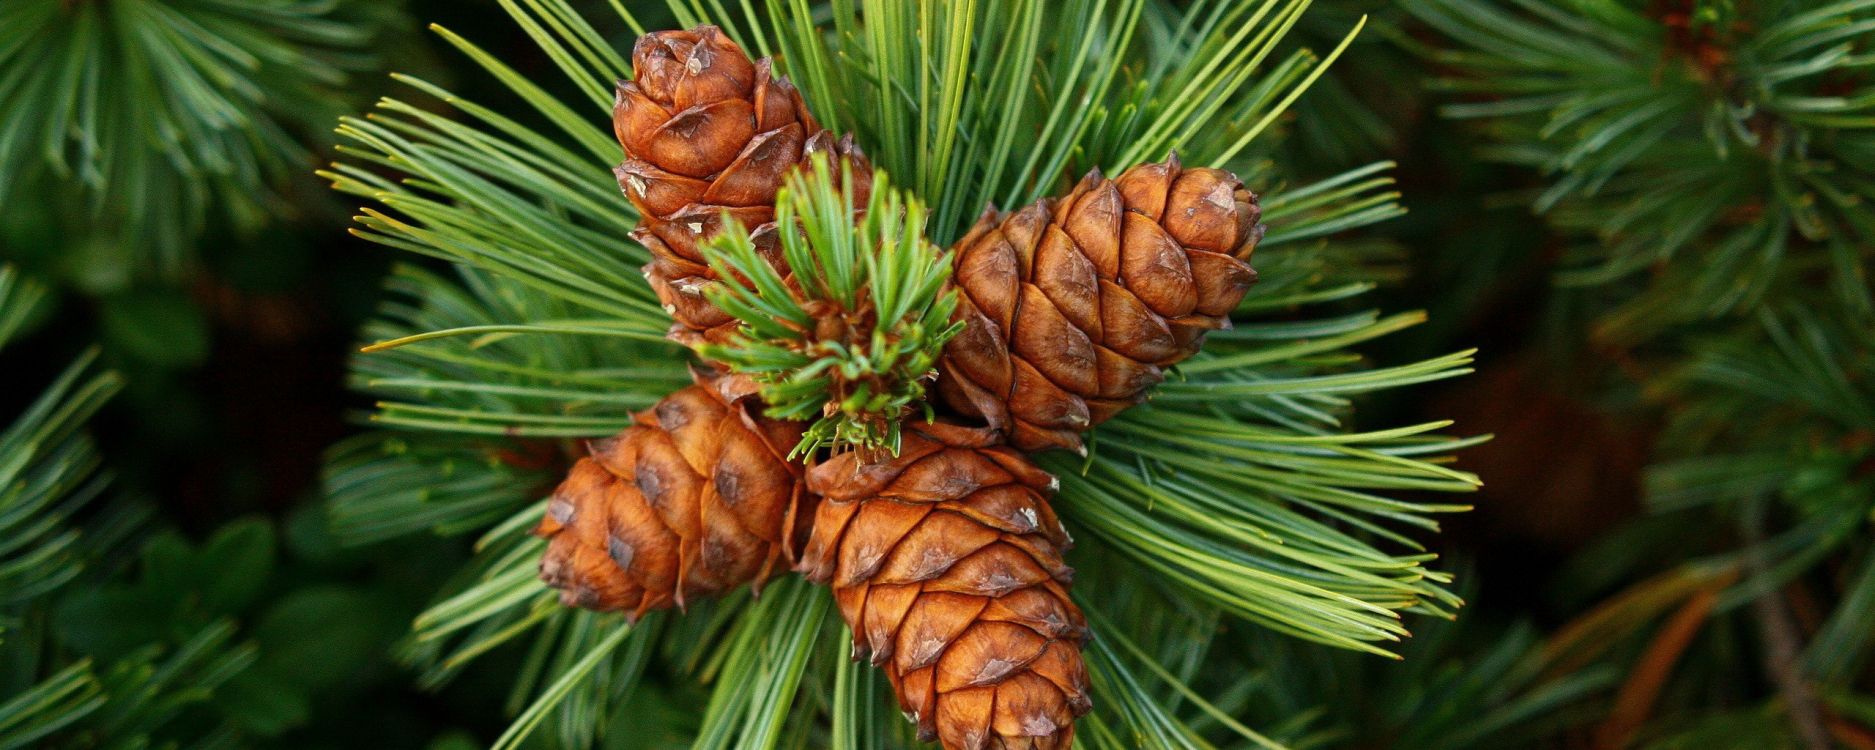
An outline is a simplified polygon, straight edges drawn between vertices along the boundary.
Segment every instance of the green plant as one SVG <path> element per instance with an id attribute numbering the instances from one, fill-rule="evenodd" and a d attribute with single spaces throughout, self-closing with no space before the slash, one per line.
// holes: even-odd
<path id="1" fill-rule="evenodd" d="M 586 20 L 557 0 L 503 4 L 574 84 L 575 103 L 464 39 L 440 32 L 536 110 L 530 118 L 455 98 L 446 89 L 403 79 L 468 119 L 389 99 L 372 119 L 351 118 L 342 126 L 347 160 L 324 173 L 341 189 L 381 206 L 365 209 L 362 236 L 457 264 L 461 281 L 406 271 L 396 283 L 403 297 L 367 335 L 381 342 L 359 359 L 359 385 L 391 397 L 375 417 L 398 432 L 369 437 L 334 454 L 328 485 L 341 523 L 374 536 L 430 527 L 459 533 L 484 527 L 475 561 L 419 621 L 407 655 L 433 684 L 456 676 L 478 656 L 531 635 L 511 706 L 522 717 L 498 745 L 550 730 L 563 744 L 582 747 L 626 719 L 635 684 L 658 678 L 699 679 L 714 687 L 697 733 L 702 746 L 877 746 L 902 731 L 869 673 L 844 664 L 823 599 L 792 581 L 772 586 L 752 608 L 739 598 L 649 617 L 635 626 L 561 608 L 533 576 L 541 545 L 524 534 L 557 473 L 561 438 L 605 435 L 679 383 L 678 351 L 662 341 L 665 317 L 631 268 L 648 257 L 619 244 L 636 219 L 607 176 L 618 151 L 603 128 L 611 83 L 628 72 L 626 61 Z M 1359 252 L 1340 251 L 1318 238 L 1398 214 L 1384 163 L 1312 185 L 1273 184 L 1264 215 L 1275 229 L 1258 251 L 1264 279 L 1240 310 L 1235 328 L 1180 371 L 1153 402 L 1095 433 L 1090 458 L 1048 457 L 1049 468 L 1064 477 L 1060 507 L 1071 528 L 1091 533 L 1075 560 L 1127 557 L 1140 564 L 1112 566 L 1113 589 L 1101 589 L 1104 601 L 1082 601 L 1115 640 L 1151 638 L 1144 611 L 1107 605 L 1104 592 L 1173 583 L 1171 617 L 1201 619 L 1224 613 L 1314 641 L 1384 653 L 1384 643 L 1405 637 L 1398 611 L 1447 614 L 1457 601 L 1405 531 L 1434 527 L 1430 516 L 1463 507 L 1390 497 L 1403 490 L 1465 491 L 1477 480 L 1441 465 L 1442 456 L 1471 442 L 1438 435 L 1445 423 L 1352 433 L 1345 428 L 1350 396 L 1467 372 L 1468 353 L 1373 370 L 1348 348 L 1415 324 L 1420 316 L 1347 311 L 1307 317 L 1369 290 Z M 815 111 L 837 130 L 852 130 L 877 164 L 933 210 L 924 232 L 941 247 L 985 204 L 1014 205 L 1058 191 L 1074 173 L 1098 165 L 1113 170 L 1177 149 L 1187 163 L 1237 166 L 1239 172 L 1275 182 L 1246 158 L 1253 140 L 1322 72 L 1326 61 L 1275 44 L 1306 6 L 1288 1 L 1201 4 L 1181 13 L 1152 2 L 839 4 L 829 19 L 787 2 L 739 16 L 692 3 L 670 7 L 682 26 L 709 19 L 757 53 L 777 53 Z M 1096 748 L 1156 735 L 1172 746 L 1207 746 L 1209 736 L 1268 742 L 1235 721 L 1222 728 L 1189 721 L 1219 711 L 1180 684 L 1178 675 L 1098 639 L 1089 657 L 1102 708 L 1084 735 Z M 378 477 L 449 478 L 418 497 L 378 482 Z M 422 508 L 424 524 L 374 508 Z M 1073 35 L 1045 31 L 1071 18 Z"/>
<path id="2" fill-rule="evenodd" d="M 348 106 L 353 74 L 371 67 L 370 48 L 392 6 L 298 0 L 112 0 L 104 2 L 20 0 L 0 9 L 0 24 L 10 32 L 0 50 L 0 107 L 34 116 L 12 117 L 0 131 L 0 200 L 18 253 L 33 249 L 32 263 L 93 292 L 114 292 L 141 278 L 175 280 L 196 262 L 195 241 L 212 227 L 250 234 L 293 209 L 282 189 L 310 158 L 309 138 Z"/>
<path id="3" fill-rule="evenodd" d="M 1628 619 L 1621 635 L 1647 649 L 1613 652 L 1608 659 L 1652 659 L 1656 669 L 1686 665 L 1650 685 L 1623 687 L 1633 705 L 1665 704 L 1650 715 L 1612 717 L 1602 732 L 1659 747 L 1696 746 L 1726 737 L 1787 746 L 1825 747 L 1834 732 L 1861 730 L 1855 681 L 1869 621 L 1862 592 L 1868 581 L 1871 414 L 1866 377 L 1875 343 L 1875 304 L 1868 277 L 1875 232 L 1867 207 L 1875 196 L 1875 86 L 1868 77 L 1875 6 L 1868 2 L 1571 2 L 1561 7 L 1511 0 L 1412 0 L 1406 8 L 1450 41 L 1426 51 L 1450 70 L 1437 86 L 1457 98 L 1444 113 L 1476 122 L 1486 156 L 1537 169 L 1544 179 L 1531 204 L 1569 246 L 1556 275 L 1571 308 L 1563 316 L 1621 376 L 1616 398 L 1637 398 L 1665 422 L 1643 488 L 1650 508 L 1671 520 L 1637 522 L 1617 538 L 1652 554 L 1634 555 L 1603 544 L 1578 563 L 1598 584 L 1653 574 L 1615 599 L 1679 578 L 1723 579 L 1703 610 L 1691 610 L 1681 628 L 1739 628 L 1765 656 L 1745 659 L 1723 644 L 1674 637 L 1658 611 Z M 1813 634 L 1794 624 L 1787 592 L 1815 590 L 1834 602 Z M 1693 669 L 1733 690 L 1713 701 L 1687 702 L 1676 686 L 1699 684 Z"/>
<path id="4" fill-rule="evenodd" d="M 872 201 L 856 207 L 851 187 L 837 188 L 826 159 L 816 157 L 812 171 L 790 180 L 777 200 L 777 225 L 803 229 L 781 232 L 782 259 L 800 290 L 797 294 L 777 270 L 758 254 L 745 229 L 733 222 L 704 251 L 723 282 L 711 291 L 711 300 L 743 325 L 726 343 L 700 346 L 699 354 L 757 379 L 767 415 L 777 418 L 814 421 L 793 454 L 810 456 L 823 447 L 898 451 L 900 422 L 921 408 L 939 351 L 962 327 L 953 321 L 958 292 L 945 288 L 950 276 L 948 259 L 924 239 L 924 205 L 893 190 L 883 171 L 872 179 Z M 838 185 L 853 185 L 850 166 Z"/>

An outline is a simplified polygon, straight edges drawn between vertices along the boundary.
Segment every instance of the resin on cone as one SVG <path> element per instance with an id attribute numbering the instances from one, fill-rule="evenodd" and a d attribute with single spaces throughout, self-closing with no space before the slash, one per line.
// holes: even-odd
<path id="1" fill-rule="evenodd" d="M 1002 215 L 990 210 L 953 248 L 954 282 L 964 291 L 959 313 L 967 327 L 948 344 L 940 365 L 939 391 L 951 407 L 1007 432 L 1013 445 L 1029 452 L 1054 448 L 1081 450 L 1083 432 L 1144 399 L 1149 389 L 1163 380 L 1163 369 L 1196 354 L 1207 331 L 1229 327 L 1229 316 L 1257 276 L 1247 263 L 1264 232 L 1258 198 L 1230 173 L 1210 168 L 1183 168 L 1174 155 L 1161 163 L 1137 166 L 1110 180 L 1094 171 L 1069 194 Z"/>
<path id="2" fill-rule="evenodd" d="M 622 612 L 634 620 L 651 610 L 684 605 L 688 599 L 724 593 L 745 583 L 757 586 L 792 563 L 798 549 L 796 529 L 810 514 L 802 467 L 785 459 L 803 432 L 799 424 L 756 417 L 743 394 L 727 392 L 734 380 L 701 378 L 699 383 L 678 391 L 636 417 L 636 424 L 613 437 L 589 443 L 589 456 L 578 461 L 554 493 L 535 534 L 550 540 L 539 569 L 542 579 L 559 590 L 564 604 L 596 610 Z"/>
<path id="3" fill-rule="evenodd" d="M 785 175 L 817 151 L 852 160 L 855 181 L 870 179 L 871 167 L 849 138 L 837 139 L 819 125 L 787 78 L 774 76 L 772 59 L 752 60 L 718 28 L 706 25 L 683 31 L 654 32 L 640 38 L 633 49 L 634 81 L 619 83 L 614 112 L 615 133 L 627 156 L 616 172 L 622 190 L 642 214 L 643 222 L 631 235 L 654 255 L 644 272 L 675 321 L 672 337 L 687 343 L 716 339 L 735 328 L 735 321 L 704 299 L 703 288 L 715 277 L 699 252 L 697 242 L 721 230 L 725 214 L 749 229 L 767 256 L 774 260 L 774 204 Z M 865 204 L 867 185 L 855 185 L 859 205 Z"/>
<path id="4" fill-rule="evenodd" d="M 1048 502 L 1056 480 L 999 439 L 994 431 L 945 424 L 907 423 L 899 456 L 869 465 L 855 451 L 842 454 L 809 469 L 809 488 L 823 496 L 799 569 L 812 580 L 830 585 L 855 638 L 854 653 L 883 669 L 924 741 L 939 740 L 947 750 L 1061 749 L 1071 746 L 1075 719 L 1091 708 L 1081 648 L 1086 636 L 1085 619 L 1067 595 L 1072 573 L 1061 556 L 1071 543 Z"/>

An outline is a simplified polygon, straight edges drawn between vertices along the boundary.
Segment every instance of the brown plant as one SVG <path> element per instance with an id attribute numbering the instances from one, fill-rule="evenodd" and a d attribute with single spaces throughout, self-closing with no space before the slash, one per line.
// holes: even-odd
<path id="1" fill-rule="evenodd" d="M 850 138 L 838 139 L 819 125 L 788 78 L 774 75 L 772 59 L 753 60 L 718 28 L 706 25 L 683 31 L 656 32 L 640 37 L 633 50 L 635 80 L 618 84 L 613 126 L 627 158 L 615 171 L 622 189 L 644 218 L 631 236 L 651 252 L 654 260 L 645 268 L 646 277 L 675 321 L 671 336 L 681 342 L 719 341 L 735 328 L 737 322 L 705 299 L 702 288 L 715 278 L 697 244 L 722 230 L 726 215 L 752 231 L 757 247 L 770 262 L 781 268 L 773 226 L 775 200 L 785 175 L 817 152 L 852 162 L 856 205 L 864 205 L 870 193 L 871 166 Z"/>
<path id="2" fill-rule="evenodd" d="M 842 454 L 809 470 L 809 488 L 824 495 L 799 569 L 812 580 L 830 585 L 854 636 L 854 653 L 883 669 L 924 741 L 941 740 L 946 750 L 1059 749 L 1071 746 L 1075 719 L 1091 708 L 1080 648 L 1087 635 L 1082 614 L 1067 596 L 1072 573 L 1061 557 L 1071 542 L 1047 501 L 1056 480 L 987 430 L 929 423 L 905 425 L 901 455 L 883 462 L 865 463 L 854 453 Z"/>
<path id="3" fill-rule="evenodd" d="M 704 378 L 636 416 L 637 424 L 612 437 L 589 444 L 590 455 L 578 461 L 552 496 L 547 514 L 534 532 L 550 541 L 540 566 L 541 578 L 561 591 L 564 604 L 602 611 L 621 611 L 634 620 L 649 610 L 684 605 L 689 598 L 720 594 L 746 583 L 757 587 L 796 558 L 798 528 L 811 510 L 802 467 L 785 459 L 802 433 L 801 424 L 760 418 L 741 394 L 725 392 L 732 380 Z"/>
<path id="4" fill-rule="evenodd" d="M 1164 379 L 1163 369 L 1195 354 L 1208 331 L 1229 327 L 1229 315 L 1257 277 L 1247 263 L 1264 232 L 1257 198 L 1231 173 L 1209 168 L 1184 169 L 1174 155 L 1164 162 L 1133 167 L 1112 181 L 1092 172 L 1066 197 L 1045 200 L 1009 214 L 987 213 L 954 248 L 954 281 L 963 291 L 959 312 L 968 327 L 945 347 L 938 389 L 950 406 L 1007 433 L 1013 445 L 1027 451 L 1082 448 L 1081 434 L 1146 397 L 1146 391 Z"/>

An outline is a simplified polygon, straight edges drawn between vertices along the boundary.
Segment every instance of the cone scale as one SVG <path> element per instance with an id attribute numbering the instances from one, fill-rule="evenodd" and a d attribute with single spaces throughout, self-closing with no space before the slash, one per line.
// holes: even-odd
<path id="1" fill-rule="evenodd" d="M 1206 168 L 1186 169 L 1173 156 L 1160 163 L 1137 166 L 1110 181 L 1094 171 L 1065 197 L 1044 200 L 1006 215 L 988 211 L 953 249 L 954 282 L 964 292 L 958 313 L 967 326 L 944 350 L 938 390 L 950 407 L 1008 433 L 1011 444 L 1023 450 L 1082 449 L 1082 433 L 1144 399 L 1149 389 L 1163 380 L 1165 368 L 1196 354 L 1207 332 L 1229 327 L 1229 315 L 1257 277 L 1247 262 L 1263 234 L 1257 197 L 1229 172 Z"/>
<path id="2" fill-rule="evenodd" d="M 636 424 L 615 436 L 588 444 L 590 455 L 578 461 L 550 499 L 548 512 L 534 532 L 550 541 L 540 566 L 541 578 L 560 591 L 563 604 L 601 611 L 620 611 L 634 620 L 648 611 L 683 605 L 696 597 L 717 595 L 749 583 L 756 587 L 791 564 L 798 549 L 793 531 L 810 510 L 802 467 L 784 458 L 802 434 L 798 423 L 757 418 L 741 395 L 723 392 L 730 378 L 706 380 L 677 392 L 636 417 Z"/>
<path id="3" fill-rule="evenodd" d="M 1057 749 L 1071 746 L 1075 719 L 1091 708 L 1081 650 L 1087 631 L 1081 612 L 1067 596 L 1072 573 L 1061 557 L 1071 542 L 1047 500 L 1057 482 L 991 431 L 944 424 L 906 425 L 902 450 L 898 457 L 867 465 L 852 451 L 815 466 L 808 474 L 809 489 L 823 496 L 799 570 L 811 580 L 829 585 L 854 636 L 854 658 L 867 658 L 887 674 L 904 712 L 917 724 L 923 741 L 939 740 L 947 750 Z"/>
<path id="4" fill-rule="evenodd" d="M 855 181 L 870 178 L 871 166 L 849 138 L 839 139 L 818 124 L 791 82 L 774 74 L 772 59 L 753 60 L 715 26 L 700 26 L 689 30 L 657 32 L 640 37 L 633 50 L 634 79 L 617 85 L 613 128 L 627 158 L 615 171 L 621 189 L 642 215 L 642 223 L 631 235 L 654 256 L 643 272 L 674 320 L 671 337 L 687 344 L 719 340 L 734 330 L 738 322 L 705 299 L 702 289 L 715 277 L 698 248 L 698 243 L 722 230 L 727 215 L 750 229 L 760 251 L 779 267 L 774 238 L 775 199 L 786 175 L 817 152 L 852 161 Z M 864 206 L 869 186 L 855 185 L 856 203 Z"/>

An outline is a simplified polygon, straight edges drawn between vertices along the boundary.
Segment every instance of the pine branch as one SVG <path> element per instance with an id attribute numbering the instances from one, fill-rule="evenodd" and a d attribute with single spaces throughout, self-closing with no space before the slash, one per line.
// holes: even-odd
<path id="1" fill-rule="evenodd" d="M 107 699 L 89 661 L 79 661 L 0 704 L 0 748 L 15 750 L 29 747 L 99 709 Z"/>
<path id="2" fill-rule="evenodd" d="M 775 47 L 815 112 L 826 113 L 828 128 L 857 134 L 874 161 L 934 207 L 929 234 L 940 247 L 952 243 L 985 206 L 1019 206 L 1062 190 L 1066 178 L 1097 166 L 1110 174 L 1176 150 L 1190 164 L 1229 165 L 1311 83 L 1342 48 L 1323 61 L 1301 50 L 1268 69 L 1278 44 L 1308 4 L 1286 0 L 1193 5 L 1182 17 L 1144 0 L 1075 0 L 1063 4 L 1024 0 L 996 7 L 994 23 L 978 3 L 953 0 L 907 5 L 880 0 L 837 6 L 827 22 L 813 17 L 806 4 L 768 1 Z M 1122 73 L 1129 59 L 1152 61 Z M 1113 51 L 1142 49 L 1138 59 Z M 829 23 L 835 34 L 819 33 Z"/>
<path id="3" fill-rule="evenodd" d="M 135 275 L 173 278 L 194 264 L 192 241 L 211 225 L 251 232 L 273 216 L 295 213 L 279 190 L 311 153 L 301 134 L 317 130 L 350 105 L 350 75 L 375 65 L 370 54 L 386 12 L 367 3 L 310 3 L 297 0 L 121 0 L 73 3 L 68 0 L 17 0 L 0 9 L 0 28 L 8 29 L 8 43 L 0 45 L 0 108 L 33 116 L 12 117 L 0 130 L 0 203 L 20 226 L 62 225 L 61 242 L 110 257 L 89 260 L 134 270 Z M 59 268 L 74 277 L 94 269 Z"/>
<path id="4" fill-rule="evenodd" d="M 627 637 L 595 626 L 603 620 L 559 608 L 533 574 L 541 543 L 525 535 L 541 508 L 492 486 L 522 476 L 552 481 L 552 469 L 515 472 L 484 460 L 534 437 L 602 436 L 625 424 L 627 402 L 645 405 L 675 386 L 633 374 L 640 363 L 671 360 L 600 332 L 657 332 L 665 322 L 629 270 L 648 256 L 616 242 L 638 219 L 605 177 L 616 152 L 604 127 L 611 81 L 623 73 L 624 59 L 562 0 L 504 4 L 574 86 L 576 99 L 565 103 L 467 40 L 440 32 L 545 118 L 540 130 L 416 80 L 403 79 L 465 116 L 460 123 L 393 100 L 375 118 L 346 120 L 347 162 L 325 172 L 338 189 L 382 204 L 361 218 L 364 237 L 466 267 L 462 284 L 402 272 L 397 283 L 420 304 L 394 303 L 367 337 L 393 346 L 358 358 L 359 386 L 390 396 L 378 420 L 411 433 L 373 439 L 334 454 L 339 510 L 366 536 L 491 523 L 474 561 L 420 619 L 406 654 L 437 685 L 494 648 L 526 647 L 511 706 L 525 718 L 508 741 L 547 731 L 582 747 L 619 711 L 646 658 L 716 686 L 704 739 L 776 747 L 891 746 L 902 726 L 837 653 L 834 625 L 777 628 L 769 614 L 802 606 L 783 590 L 694 606 L 683 618 L 648 617 Z M 1385 163 L 1310 185 L 1282 186 L 1265 203 L 1279 224 L 1257 257 L 1265 279 L 1206 358 L 1193 360 L 1155 404 L 1097 433 L 1090 465 L 1059 457 L 1062 514 L 1114 560 L 1160 577 L 1134 586 L 1168 588 L 1166 601 L 1215 623 L 1219 610 L 1311 639 L 1367 650 L 1402 635 L 1398 611 L 1445 613 L 1458 602 L 1408 533 L 1461 506 L 1396 500 L 1402 490 L 1470 491 L 1476 479 L 1443 466 L 1444 455 L 1473 441 L 1437 436 L 1444 423 L 1349 434 L 1351 395 L 1463 374 L 1468 352 L 1397 368 L 1367 369 L 1352 347 L 1413 325 L 1419 317 L 1304 311 L 1370 290 L 1372 247 L 1327 245 L 1320 238 L 1400 214 Z M 924 231 L 942 244 L 988 203 L 1010 205 L 1055 192 L 1065 178 L 1095 164 L 1115 170 L 1177 148 L 1189 163 L 1245 163 L 1251 141 L 1320 73 L 1323 63 L 1306 51 L 1283 56 L 1275 48 L 1307 3 L 1276 0 L 1217 4 L 1183 14 L 1140 0 L 1054 4 L 1025 0 L 998 6 L 995 24 L 979 2 L 859 3 L 817 18 L 801 3 L 770 2 L 763 13 L 727 14 L 713 3 L 672 2 L 679 22 L 715 22 L 750 49 L 778 53 L 812 108 L 838 130 L 854 130 L 872 158 L 906 183 L 905 210 L 870 210 L 851 226 L 916 245 L 914 200 L 933 207 Z M 1256 737 L 1203 692 L 1187 654 L 1115 652 L 1099 658 L 1105 698 L 1087 736 L 1096 746 L 1123 747 L 1151 735 L 1208 748 L 1213 733 Z M 718 293 L 757 333 L 789 340 L 803 309 L 731 233 L 718 257 L 741 291 Z M 830 243 L 852 219 L 816 211 L 841 203 L 825 196 L 795 209 L 823 238 L 793 245 L 789 266 L 841 265 L 901 279 L 907 313 L 923 309 L 934 276 L 846 264 L 874 242 Z M 855 274 L 812 275 L 816 297 L 849 300 Z M 1208 442 L 1198 451 L 1175 435 L 1140 436 L 1154 420 L 1174 420 Z M 1153 622 L 1147 609 L 1107 610 L 1118 629 Z M 406 508 L 423 523 L 399 523 L 372 506 L 374 487 L 385 491 L 385 509 Z M 832 701 L 792 701 L 800 685 L 831 686 Z M 755 669 L 755 638 L 789 658 Z M 416 484 L 439 480 L 443 491 L 412 497 Z M 812 718 L 834 719 L 824 739 Z"/>
<path id="5" fill-rule="evenodd" d="M 1761 548 L 1736 554 L 1759 557 L 1766 575 L 1753 577 L 1730 601 L 1774 590 L 1835 552 L 1852 549 L 1872 507 L 1875 478 L 1864 468 L 1875 451 L 1864 436 L 1875 432 L 1875 395 L 1856 373 L 1875 367 L 1875 337 L 1858 324 L 1841 322 L 1852 314 L 1792 310 L 1761 313 L 1755 333 L 1717 336 L 1697 344 L 1691 360 L 1658 387 L 1663 391 L 1694 393 L 1698 398 L 1676 412 L 1666 431 L 1683 456 L 1650 467 L 1645 477 L 1650 504 L 1662 511 L 1717 506 L 1735 513 L 1754 498 L 1779 497 L 1792 511 L 1788 528 L 1771 533 Z"/>
<path id="6" fill-rule="evenodd" d="M 81 355 L 0 434 L 0 486 L 8 489 L 0 495 L 0 543 L 0 608 L 20 606 L 48 594 L 78 576 L 82 568 L 80 534 L 68 519 L 98 497 L 108 479 L 100 474 L 96 448 L 80 427 L 123 386 L 123 379 L 115 372 L 98 372 L 96 350 Z M 34 310 L 43 300 L 44 287 L 21 277 L 13 266 L 0 268 L 0 328 L 13 333 L 35 314 Z M 0 347 L 12 336 L 0 335 Z"/>
<path id="7" fill-rule="evenodd" d="M 924 205 L 893 188 L 883 171 L 871 176 L 871 201 L 856 207 L 850 163 L 836 182 L 826 158 L 815 155 L 811 171 L 791 177 L 776 201 L 783 273 L 757 252 L 747 230 L 733 222 L 702 250 L 721 280 L 708 293 L 710 300 L 741 322 L 741 328 L 725 343 L 700 346 L 699 354 L 757 380 L 768 417 L 814 421 L 790 457 L 812 455 L 821 449 L 899 452 L 899 423 L 925 410 L 926 385 L 935 375 L 934 366 L 944 346 L 964 325 L 953 320 L 958 292 L 948 288 L 951 261 L 924 239 Z"/>
<path id="8" fill-rule="evenodd" d="M 1666 420 L 1658 462 L 1644 474 L 1649 505 L 1689 532 L 1662 545 L 1656 557 L 1694 557 L 1669 575 L 1714 569 L 1752 573 L 1719 594 L 1715 617 L 1734 617 L 1749 603 L 1775 657 L 1761 664 L 1727 659 L 1713 674 L 1783 694 L 1788 704 L 1690 717 L 1667 710 L 1647 728 L 1658 744 L 1767 743 L 1816 745 L 1828 741 L 1777 614 L 1782 589 L 1811 582 L 1820 567 L 1863 557 L 1874 486 L 1868 472 L 1871 399 L 1861 378 L 1875 341 L 1875 296 L 1866 273 L 1875 239 L 1866 206 L 1875 195 L 1868 156 L 1875 144 L 1875 89 L 1865 75 L 1875 6 L 1867 2 L 1581 4 L 1566 12 L 1531 3 L 1484 0 L 1412 0 L 1408 10 L 1449 38 L 1449 49 L 1427 51 L 1455 72 L 1442 86 L 1460 99 L 1446 114 L 1474 121 L 1490 142 L 1488 155 L 1541 170 L 1547 185 L 1532 205 L 1575 246 L 1559 279 L 1606 311 L 1584 325 L 1595 348 L 1614 357 Z M 1841 629 L 1868 616 L 1854 595 L 1828 616 L 1831 644 L 1855 653 L 1862 643 Z M 1741 520 L 1762 508 L 1762 539 L 1727 551 Z M 1637 525 L 1634 538 L 1667 536 Z"/>
<path id="9" fill-rule="evenodd" d="M 1696 19 L 1683 3 L 1664 3 L 1644 13 L 1616 4 L 1599 4 L 1600 14 L 1576 16 L 1491 0 L 1412 0 L 1407 9 L 1451 38 L 1457 47 L 1429 53 L 1461 73 L 1441 82 L 1444 90 L 1472 101 L 1446 106 L 1448 116 L 1479 120 L 1496 157 L 1540 168 L 1551 185 L 1533 204 L 1560 228 L 1588 238 L 1560 278 L 1565 284 L 1634 284 L 1642 271 L 1657 270 L 1631 302 L 1602 318 L 1596 335 L 1610 345 L 1632 347 L 1677 326 L 1711 318 L 1746 315 L 1772 301 L 1801 297 L 1813 286 L 1806 279 L 1825 274 L 1839 304 L 1866 313 L 1873 308 L 1863 267 L 1875 242 L 1875 227 L 1862 207 L 1875 198 L 1865 156 L 1875 144 L 1875 87 L 1857 73 L 1871 51 L 1863 30 L 1875 10 L 1858 1 L 1820 6 L 1790 1 L 1715 5 L 1712 18 Z"/>
<path id="10" fill-rule="evenodd" d="M 101 471 L 97 449 L 81 428 L 124 384 L 118 373 L 96 369 L 97 351 L 89 351 L 78 358 L 0 434 L 0 529 L 0 629 L 17 622 L 42 623 L 63 615 L 77 598 L 100 595 L 100 586 L 72 586 L 95 558 L 112 554 L 113 533 L 88 534 L 72 519 L 101 496 L 110 478 Z M 45 642 L 37 626 L 22 633 L 0 632 L 0 651 L 31 656 L 1 660 L 0 685 L 19 686 L 19 693 L 0 697 L 0 749 L 75 743 L 79 735 L 99 745 L 148 745 L 156 738 L 189 736 L 190 732 L 171 723 L 187 709 L 208 700 L 213 691 L 254 662 L 254 648 L 233 643 L 234 625 L 224 620 L 179 637 L 175 643 L 142 644 L 109 658 L 70 654 Z M 9 334 L 16 333 L 43 299 L 43 288 L 8 266 L 0 269 L 0 320 Z M 118 523 L 131 522 L 133 514 L 116 514 Z M 187 624 L 166 623 L 164 627 L 186 631 Z"/>
<path id="11" fill-rule="evenodd" d="M 48 288 L 42 283 L 22 274 L 15 265 L 0 266 L 0 350 L 38 323 L 49 310 Z"/>
<path id="12" fill-rule="evenodd" d="M 463 270 L 464 289 L 432 273 L 404 266 L 394 273 L 389 288 L 398 295 L 365 331 L 367 338 L 397 342 L 387 350 L 361 355 L 356 361 L 353 386 L 384 398 L 372 420 L 394 428 L 452 432 L 489 437 L 595 437 L 610 434 L 629 424 L 632 411 L 648 407 L 667 392 L 689 382 L 683 364 L 657 352 L 676 351 L 650 328 L 622 339 L 611 336 L 613 319 L 597 318 L 575 324 L 576 304 L 506 277 Z M 423 341 L 423 332 L 482 332 Z M 518 331 L 504 323 L 528 320 Z"/>
<path id="13" fill-rule="evenodd" d="M 1766 645 L 1765 667 L 1776 685 L 1791 724 L 1806 750 L 1827 750 L 1832 745 L 1825 729 L 1814 692 L 1800 662 L 1801 638 L 1780 593 L 1775 590 L 1768 595 L 1756 597 L 1751 604 L 1753 614 Z M 1747 544 L 1753 548 L 1746 551 L 1746 569 L 1754 578 L 1768 574 L 1763 561 L 1754 548 L 1762 543 L 1761 508 L 1747 510 L 1744 530 Z"/>

